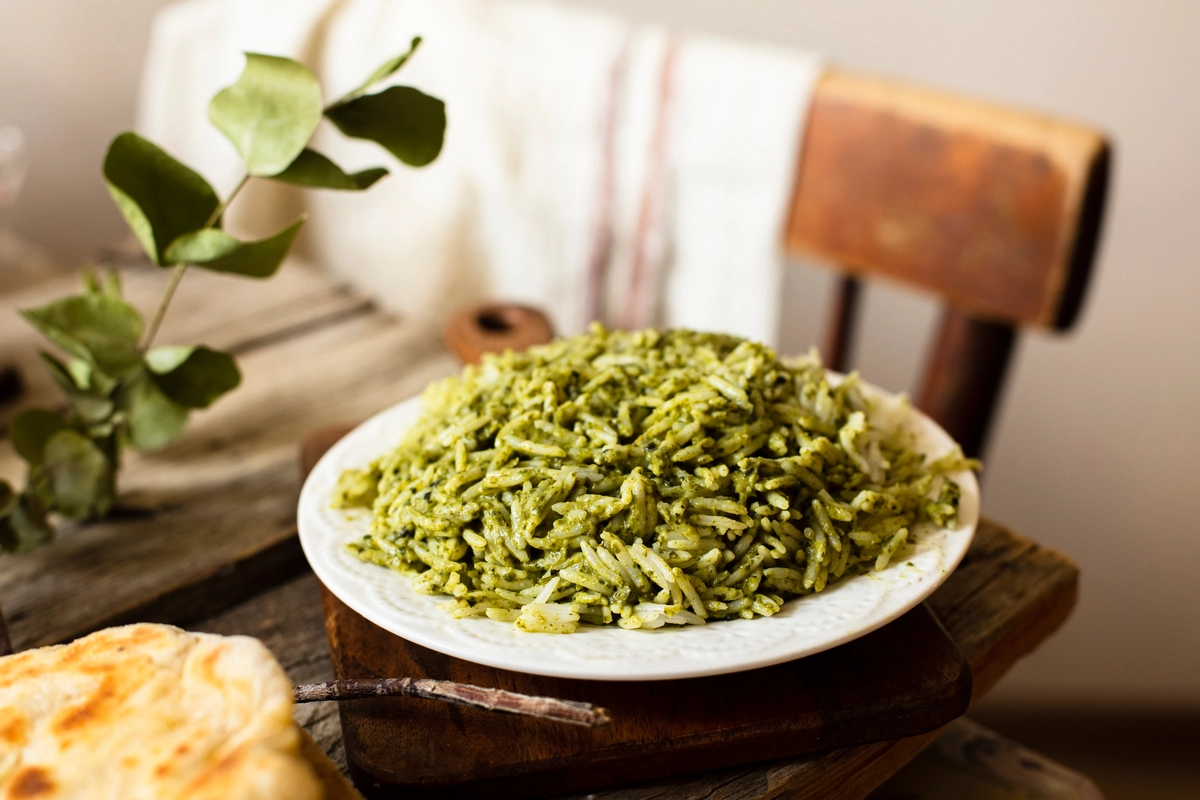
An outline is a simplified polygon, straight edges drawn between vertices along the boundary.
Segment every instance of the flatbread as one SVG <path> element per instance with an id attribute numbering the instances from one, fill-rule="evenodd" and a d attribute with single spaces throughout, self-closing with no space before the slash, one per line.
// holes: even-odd
<path id="1" fill-rule="evenodd" d="M 300 756 L 298 733 L 292 719 L 292 685 L 269 651 L 257 639 L 184 632 L 171 626 L 140 624 L 103 630 L 69 644 L 28 651 L 0 659 L 0 798 L 151 800 L 269 800 L 321 800 L 325 793 L 308 763 Z"/>

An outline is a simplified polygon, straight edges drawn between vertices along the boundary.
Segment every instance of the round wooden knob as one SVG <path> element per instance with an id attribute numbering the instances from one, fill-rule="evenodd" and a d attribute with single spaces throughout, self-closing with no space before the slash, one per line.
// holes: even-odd
<path id="1" fill-rule="evenodd" d="M 546 316 L 535 308 L 520 305 L 492 303 L 470 307 L 455 314 L 446 326 L 443 338 L 448 348 L 467 364 L 478 364 L 484 352 L 522 351 L 530 346 L 550 342 L 554 336 L 552 325 Z"/>

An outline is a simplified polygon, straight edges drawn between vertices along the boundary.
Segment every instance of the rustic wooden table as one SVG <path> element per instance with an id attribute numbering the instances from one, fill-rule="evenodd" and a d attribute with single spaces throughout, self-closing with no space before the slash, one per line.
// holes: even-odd
<path id="1" fill-rule="evenodd" d="M 237 353 L 244 372 L 243 386 L 209 410 L 196 414 L 185 436 L 161 452 L 130 455 L 121 477 L 122 507 L 109 521 L 64 529 L 56 542 L 27 556 L 0 558 L 0 598 L 16 649 L 67 641 L 102 626 L 137 621 L 159 621 L 222 634 L 249 634 L 265 641 L 297 684 L 332 679 L 318 583 L 307 567 L 296 539 L 295 508 L 300 484 L 299 443 L 310 433 L 336 424 L 355 422 L 419 391 L 429 381 L 458 369 L 434 330 L 405 323 L 375 309 L 369 301 L 315 273 L 291 265 L 269 282 L 250 282 L 193 271 L 183 283 L 159 339 L 163 343 L 203 343 Z M 987 692 L 1014 662 L 1050 635 L 1067 617 L 1075 601 L 1078 570 L 1068 559 L 985 519 L 964 562 L 928 602 L 973 667 L 975 699 Z M 862 798 L 935 739 L 937 733 L 607 791 L 597 798 Z M 7 423 L 24 405 L 57 405 L 56 391 L 38 363 L 39 338 L 12 310 L 37 305 L 73 290 L 75 277 L 49 279 L 0 295 L 0 368 L 16 367 L 22 390 L 0 398 L 0 477 L 21 481 L 22 466 L 7 440 Z M 335 703 L 298 706 L 296 717 L 337 764 L 345 767 Z M 140 308 L 150 308 L 166 282 L 164 272 L 137 266 L 126 271 L 126 294 Z"/>

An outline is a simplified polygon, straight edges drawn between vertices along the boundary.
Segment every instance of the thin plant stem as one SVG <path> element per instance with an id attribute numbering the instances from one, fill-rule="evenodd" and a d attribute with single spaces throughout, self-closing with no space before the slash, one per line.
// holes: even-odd
<path id="1" fill-rule="evenodd" d="M 416 697 L 484 708 L 490 710 L 543 718 L 588 727 L 603 727 L 611 722 L 606 709 L 584 702 L 529 695 L 491 688 L 440 680 L 405 678 L 374 678 L 332 681 L 328 683 L 294 686 L 294 698 L 297 703 L 334 700 L 349 700 L 393 696 Z"/>
<path id="2" fill-rule="evenodd" d="M 188 264 L 177 264 L 174 269 L 170 281 L 160 302 L 155 312 L 140 350 L 145 352 L 150 346 L 158 332 L 167 309 L 188 267 Z M 221 202 L 208 219 L 202 229 L 212 228 L 219 220 L 232 201 L 247 183 L 250 175 L 245 173 L 225 200 Z"/>
<path id="3" fill-rule="evenodd" d="M 166 311 L 180 282 L 187 268 L 186 264 L 178 264 L 174 269 L 169 283 L 163 296 L 156 310 L 141 348 L 143 352 L 148 350 L 158 331 Z"/>
<path id="4" fill-rule="evenodd" d="M 250 177 L 248 173 L 242 176 L 240 180 L 225 200 L 218 205 L 204 225 L 205 229 L 213 227 L 220 219 L 224 212 L 233 200 L 247 183 Z"/>

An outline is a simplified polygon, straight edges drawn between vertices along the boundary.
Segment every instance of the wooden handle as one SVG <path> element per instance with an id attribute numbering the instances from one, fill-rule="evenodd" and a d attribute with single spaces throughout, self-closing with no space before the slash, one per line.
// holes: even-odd
<path id="1" fill-rule="evenodd" d="M 536 308 L 512 304 L 486 304 L 469 307 L 455 314 L 446 327 L 443 337 L 446 344 L 465 364 L 478 364 L 485 352 L 521 351 L 533 345 L 547 343 L 554 338 L 553 328 L 547 317 Z"/>
<path id="2" fill-rule="evenodd" d="M 0 610 L 0 656 L 5 656 L 13 654 L 15 652 L 11 643 L 10 635 L 8 630 L 7 623 L 2 610 Z"/>

